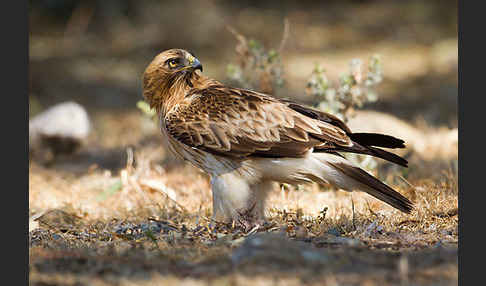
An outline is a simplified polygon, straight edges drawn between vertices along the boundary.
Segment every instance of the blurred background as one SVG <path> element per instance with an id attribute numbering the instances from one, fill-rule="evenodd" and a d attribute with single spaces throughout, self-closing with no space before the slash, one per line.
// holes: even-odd
<path id="1" fill-rule="evenodd" d="M 331 80 L 338 80 L 340 74 L 349 70 L 349 63 L 354 57 L 365 61 L 373 54 L 380 54 L 383 68 L 383 80 L 377 88 L 378 100 L 364 105 L 362 109 L 385 112 L 419 133 L 396 133 L 393 126 L 362 126 L 349 122 L 355 128 L 372 132 L 384 127 L 384 133 L 405 137 L 408 141 L 419 140 L 423 134 L 446 132 L 449 137 L 457 133 L 458 62 L 457 53 L 457 1 L 387 1 L 371 0 L 337 1 L 143 1 L 126 0 L 112 1 L 38 0 L 29 2 L 29 25 L 30 29 L 29 58 L 30 87 L 29 92 L 29 113 L 31 118 L 57 103 L 74 100 L 85 108 L 91 121 L 90 147 L 104 148 L 102 154 L 114 149 L 124 150 L 126 146 L 139 144 L 151 132 L 158 137 L 156 130 L 147 131 L 138 120 L 142 112 L 135 106 L 141 99 L 141 75 L 153 57 L 163 50 L 171 48 L 184 48 L 193 52 L 203 64 L 205 74 L 229 84 L 228 65 L 237 61 L 237 39 L 228 26 L 247 38 L 256 40 L 267 48 L 278 48 L 285 34 L 285 45 L 280 52 L 284 85 L 274 91 L 274 96 L 291 98 L 315 106 L 316 98 L 305 93 L 306 85 L 316 64 L 322 66 Z M 444 142 L 442 137 L 411 144 L 423 147 L 433 141 Z M 118 161 L 110 163 L 99 160 L 108 167 L 114 167 Z M 284 32 L 284 21 L 288 21 L 288 31 Z M 457 144 L 452 155 L 457 157 Z M 373 116 L 369 121 L 381 121 Z"/>
<path id="2" fill-rule="evenodd" d="M 29 2 L 29 266 L 31 285 L 146 285 L 182 284 L 199 285 L 216 278 L 214 285 L 281 285 L 302 285 L 457 285 L 458 201 L 457 173 L 458 145 L 457 127 L 458 65 L 457 1 L 390 0 L 268 1 L 236 1 L 37 0 Z M 395 136 L 406 141 L 406 149 L 392 150 L 409 161 L 408 169 L 365 156 L 350 158 L 414 202 L 417 209 L 410 215 L 402 214 L 363 192 L 345 192 L 313 184 L 302 186 L 279 185 L 270 192 L 266 208 L 267 217 L 276 227 L 266 231 L 254 244 L 245 239 L 247 234 L 220 226 L 211 229 L 212 197 L 208 176 L 188 164 L 167 155 L 157 122 L 143 104 L 141 78 L 145 68 L 157 54 L 169 48 L 183 48 L 192 52 L 204 65 L 204 74 L 228 84 L 249 87 L 320 108 L 340 111 L 339 100 L 328 99 L 332 85 L 337 96 L 359 78 L 353 72 L 357 59 L 361 59 L 363 76 L 376 84 L 360 106 L 353 103 L 354 111 L 346 116 L 348 126 L 355 132 L 376 132 Z M 379 63 L 370 71 L 370 58 L 378 54 Z M 366 79 L 360 86 L 367 90 Z"/>

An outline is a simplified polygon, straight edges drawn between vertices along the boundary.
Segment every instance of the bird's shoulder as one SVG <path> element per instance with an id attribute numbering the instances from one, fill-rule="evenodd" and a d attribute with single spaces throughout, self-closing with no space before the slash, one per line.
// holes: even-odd
<path id="1" fill-rule="evenodd" d="M 194 89 L 187 93 L 186 100 L 167 115 L 165 127 L 169 134 L 180 142 L 193 147 L 202 148 L 207 151 L 232 156 L 255 154 L 266 156 L 299 156 L 315 145 L 330 144 L 349 145 L 350 141 L 344 130 L 329 123 L 312 118 L 291 108 L 288 103 L 265 94 L 249 90 L 234 88 L 230 88 L 220 85 L 215 85 L 201 89 Z"/>
<path id="2" fill-rule="evenodd" d="M 237 120 L 256 116 L 256 119 L 266 119 L 265 114 L 272 110 L 283 112 L 288 107 L 269 95 L 250 90 L 238 88 L 227 87 L 221 84 L 216 84 L 203 88 L 194 88 L 188 91 L 184 100 L 179 103 L 172 111 L 168 113 L 166 120 L 173 122 L 179 122 L 182 120 L 185 122 L 211 120 L 211 121 L 222 120 L 226 121 L 231 120 Z"/>

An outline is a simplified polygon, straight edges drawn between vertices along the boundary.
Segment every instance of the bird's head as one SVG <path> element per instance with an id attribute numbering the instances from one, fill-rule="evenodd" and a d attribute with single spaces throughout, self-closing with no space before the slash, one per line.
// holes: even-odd
<path id="1" fill-rule="evenodd" d="M 193 81 L 198 80 L 200 76 L 195 70 L 203 70 L 201 62 L 190 53 L 182 49 L 170 49 L 158 54 L 147 67 L 143 75 L 143 96 L 150 106 L 159 110 L 166 104 L 174 94 L 183 92 L 193 87 Z"/>

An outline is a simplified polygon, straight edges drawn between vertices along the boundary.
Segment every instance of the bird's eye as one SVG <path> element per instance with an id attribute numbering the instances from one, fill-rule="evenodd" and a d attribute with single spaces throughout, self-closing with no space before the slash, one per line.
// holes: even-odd
<path id="1" fill-rule="evenodd" d="M 173 59 L 172 59 L 170 60 L 169 60 L 168 64 L 170 68 L 174 68 L 176 67 L 178 63 L 177 60 Z"/>

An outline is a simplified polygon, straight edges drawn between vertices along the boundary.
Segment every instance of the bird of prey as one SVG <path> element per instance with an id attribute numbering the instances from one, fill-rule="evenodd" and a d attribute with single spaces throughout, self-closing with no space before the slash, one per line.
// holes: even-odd
<path id="1" fill-rule="evenodd" d="M 405 148 L 404 141 L 388 135 L 372 133 L 354 133 L 337 117 L 292 101 L 275 98 L 269 95 L 250 90 L 230 87 L 202 75 L 203 67 L 195 56 L 183 49 L 171 49 L 158 54 L 147 67 L 143 75 L 143 97 L 157 112 L 160 119 L 162 133 L 170 150 L 181 158 L 190 162 L 210 175 L 213 203 L 213 219 L 217 221 L 235 222 L 246 228 L 264 223 L 264 204 L 266 195 L 273 182 L 292 184 L 314 182 L 333 185 L 346 191 L 361 190 L 405 213 L 410 213 L 413 208 L 411 201 L 376 178 L 345 159 L 340 153 L 345 152 L 370 155 L 407 167 L 407 161 L 401 157 L 380 148 Z"/>

